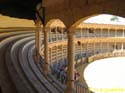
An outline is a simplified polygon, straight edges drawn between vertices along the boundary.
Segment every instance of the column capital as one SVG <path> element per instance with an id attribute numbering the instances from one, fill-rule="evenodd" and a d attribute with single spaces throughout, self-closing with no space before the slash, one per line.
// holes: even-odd
<path id="1" fill-rule="evenodd" d="M 75 32 L 76 30 L 76 28 L 72 27 L 70 29 L 69 27 L 69 32 Z"/>
<path id="2" fill-rule="evenodd" d="M 36 30 L 38 31 L 42 30 L 40 29 L 43 28 L 43 26 L 40 20 L 38 18 L 36 21 L 35 19 Z"/>
<path id="3" fill-rule="evenodd" d="M 38 27 L 37 26 L 36 31 L 42 31 L 42 27 Z"/>
<path id="4" fill-rule="evenodd" d="M 41 1 L 40 3 L 37 4 L 36 9 L 38 11 L 41 9 L 42 5 Z"/>
<path id="5" fill-rule="evenodd" d="M 36 12 L 36 16 L 35 25 L 37 25 L 41 26 L 42 24 L 42 22 L 39 17 L 37 13 Z"/>
<path id="6" fill-rule="evenodd" d="M 69 28 L 68 30 L 67 28 L 67 32 L 70 36 L 71 35 L 75 34 L 76 30 L 76 28 Z"/>
<path id="7" fill-rule="evenodd" d="M 36 21 L 35 25 L 41 27 L 42 27 L 42 25 L 41 21 Z"/>
<path id="8" fill-rule="evenodd" d="M 44 32 L 49 32 L 50 31 L 50 27 L 43 27 L 44 31 L 43 29 Z"/>

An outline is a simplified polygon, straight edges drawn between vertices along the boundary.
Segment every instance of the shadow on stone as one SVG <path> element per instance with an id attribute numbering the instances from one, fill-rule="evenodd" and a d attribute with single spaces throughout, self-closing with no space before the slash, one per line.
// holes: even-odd
<path id="1" fill-rule="evenodd" d="M 2 93 L 2 88 L 0 86 L 0 93 Z"/>

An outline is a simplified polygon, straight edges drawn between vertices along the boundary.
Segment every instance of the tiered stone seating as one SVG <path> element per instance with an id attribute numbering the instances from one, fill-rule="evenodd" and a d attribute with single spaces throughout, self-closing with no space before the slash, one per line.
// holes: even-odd
<path id="1" fill-rule="evenodd" d="M 14 33 L 13 31 L 12 33 L 5 36 L 0 37 L 0 40 L 11 35 L 15 37 L 9 37 L 9 41 L 5 40 L 4 42 L 2 40 L 2 45 L 1 47 L 7 44 L 5 42 L 12 42 L 8 47 L 6 54 L 6 62 L 8 70 L 13 81 L 17 88 L 17 90 L 23 93 L 27 93 L 27 91 L 30 93 L 44 93 L 42 92 L 49 93 L 63 93 L 65 88 L 66 88 L 65 84 L 67 76 L 66 72 L 67 66 L 67 44 L 60 43 L 63 42 L 61 41 L 67 40 L 66 33 L 62 38 L 62 33 L 61 33 L 57 31 L 55 36 L 55 32 L 50 33 L 48 41 L 49 41 L 49 45 L 53 43 L 57 43 L 53 46 L 49 46 L 49 64 L 50 70 L 49 74 L 45 76 L 43 72 L 44 59 L 44 55 L 41 55 L 42 59 L 41 58 L 40 63 L 36 63 L 34 55 L 35 51 L 34 40 L 33 34 L 30 32 L 29 34 L 22 32 Z M 89 58 L 90 58 L 94 55 L 101 55 L 96 57 L 99 58 L 103 57 L 104 52 L 105 53 L 109 53 L 110 58 L 112 56 L 111 53 L 115 53 L 115 54 L 115 56 L 120 55 L 122 56 L 124 53 L 122 55 L 118 51 L 116 54 L 115 52 L 122 49 L 122 41 L 120 41 L 114 42 L 113 40 L 109 42 L 110 41 L 104 41 L 105 37 L 106 39 L 111 37 L 115 38 L 115 34 L 118 38 L 123 36 L 123 31 L 119 30 L 118 32 L 117 30 L 117 34 L 113 32 L 115 30 L 110 30 L 109 33 L 107 29 L 102 29 L 101 33 L 99 28 L 95 30 L 86 28 L 88 29 L 78 29 L 80 30 L 76 33 L 75 52 L 75 58 L 76 64 L 80 64 L 82 61 L 87 62 Z M 44 48 L 45 47 L 41 47 L 41 51 L 43 54 Z M 124 47 L 125 43 L 123 43 L 123 49 L 125 49 Z M 43 35 L 41 39 L 42 41 L 43 39 Z M 62 71 L 62 67 L 64 67 L 63 69 Z M 21 34 L 23 35 L 18 35 Z"/>

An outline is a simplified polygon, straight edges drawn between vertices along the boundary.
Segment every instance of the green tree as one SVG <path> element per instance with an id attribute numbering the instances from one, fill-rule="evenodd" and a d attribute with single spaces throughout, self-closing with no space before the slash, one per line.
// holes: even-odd
<path id="1" fill-rule="evenodd" d="M 118 23 L 119 19 L 117 16 L 111 16 L 113 17 L 109 20 L 113 21 L 117 21 Z"/>

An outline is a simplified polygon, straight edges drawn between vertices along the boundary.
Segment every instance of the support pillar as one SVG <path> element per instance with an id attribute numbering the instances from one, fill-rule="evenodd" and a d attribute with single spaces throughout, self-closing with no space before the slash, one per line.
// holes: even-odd
<path id="1" fill-rule="evenodd" d="M 108 29 L 108 39 L 110 36 L 110 29 Z"/>
<path id="2" fill-rule="evenodd" d="M 64 38 L 63 34 L 64 35 L 63 33 L 64 31 L 62 27 L 61 30 L 61 37 L 62 41 Z"/>
<path id="3" fill-rule="evenodd" d="M 123 46 L 124 48 L 123 43 L 122 41 L 122 43 L 121 47 L 121 51 L 123 51 Z"/>
<path id="4" fill-rule="evenodd" d="M 103 29 L 101 29 L 101 39 L 102 37 L 102 33 Z"/>
<path id="5" fill-rule="evenodd" d="M 61 55 L 62 63 L 64 61 L 63 58 L 64 60 L 63 51 L 63 45 L 61 45 L 61 52 L 62 50 Z"/>
<path id="6" fill-rule="evenodd" d="M 80 46 L 80 58 L 82 63 L 82 53 L 83 55 L 82 50 L 83 48 L 81 43 Z"/>
<path id="7" fill-rule="evenodd" d="M 95 50 L 96 52 L 95 47 L 95 41 L 92 43 L 94 44 L 93 47 L 93 53 L 95 56 Z"/>
<path id="8" fill-rule="evenodd" d="M 117 36 L 117 29 L 115 29 L 115 39 Z"/>
<path id="9" fill-rule="evenodd" d="M 49 51 L 50 55 L 50 65 L 52 65 L 52 48 L 50 48 L 50 53 Z"/>
<path id="10" fill-rule="evenodd" d="M 87 37 L 90 38 L 89 35 L 89 28 L 87 28 Z"/>
<path id="11" fill-rule="evenodd" d="M 49 41 L 51 44 L 52 40 L 51 30 L 51 28 L 49 31 Z"/>
<path id="12" fill-rule="evenodd" d="M 123 39 L 125 36 L 125 30 L 123 28 Z"/>
<path id="13" fill-rule="evenodd" d="M 56 46 L 56 63 L 58 64 L 59 63 L 58 56 L 58 46 Z"/>
<path id="14" fill-rule="evenodd" d="M 80 43 L 81 41 L 80 45 L 80 58 L 82 63 L 82 57 L 83 53 L 82 52 L 83 48 L 82 44 L 83 46 L 82 41 L 81 43 L 82 39 L 82 35 L 83 37 L 82 32 L 82 28 L 80 29 L 81 33 L 81 39 Z"/>
<path id="15" fill-rule="evenodd" d="M 81 40 L 83 35 L 82 34 L 82 28 L 80 28 L 81 34 Z"/>
<path id="16" fill-rule="evenodd" d="M 109 44 L 110 42 L 109 41 L 107 42 L 108 52 L 110 52 L 109 47 L 110 49 Z"/>
<path id="17" fill-rule="evenodd" d="M 117 44 L 115 40 L 114 44 L 115 43 L 113 51 L 115 51 L 116 53 L 117 49 Z"/>
<path id="18" fill-rule="evenodd" d="M 101 56 L 102 54 L 102 49 L 103 51 L 102 46 L 102 41 L 100 41 L 101 47 Z"/>
<path id="19" fill-rule="evenodd" d="M 86 57 L 88 57 L 88 48 L 89 42 L 87 42 L 86 45 Z"/>
<path id="20" fill-rule="evenodd" d="M 67 29 L 69 30 L 68 33 L 68 63 L 67 76 L 67 84 L 65 85 L 67 85 L 66 89 L 64 93 L 75 93 L 74 82 L 74 71 L 75 61 L 74 63 L 75 59 L 75 42 L 74 41 L 75 37 L 75 33 L 74 29 Z"/>
<path id="21" fill-rule="evenodd" d="M 57 30 L 57 26 L 55 29 L 55 37 L 56 43 L 58 41 Z"/>
<path id="22" fill-rule="evenodd" d="M 35 38 L 35 42 L 36 52 L 35 57 L 36 55 L 36 62 L 38 63 L 40 59 L 41 45 L 42 41 L 41 40 L 41 34 L 42 30 L 40 18 L 39 20 L 38 16 L 35 17 L 37 17 L 36 24 Z"/>
<path id="23" fill-rule="evenodd" d="M 48 49 L 48 33 L 49 29 L 44 27 L 43 26 L 44 36 L 44 53 L 45 57 L 44 70 L 44 74 L 48 74 L 49 70 L 49 64 L 48 55 L 49 57 L 48 52 L 49 52 Z"/>

